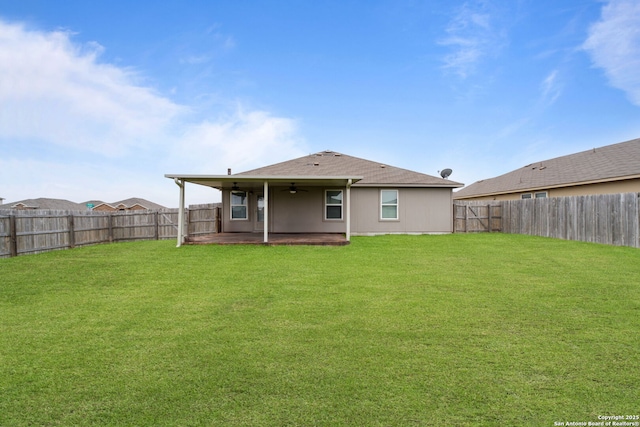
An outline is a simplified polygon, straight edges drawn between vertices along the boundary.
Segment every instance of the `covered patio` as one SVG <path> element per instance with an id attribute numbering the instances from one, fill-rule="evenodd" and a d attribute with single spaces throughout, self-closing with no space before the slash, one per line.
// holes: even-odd
<path id="1" fill-rule="evenodd" d="M 264 236 L 260 233 L 217 233 L 190 237 L 186 237 L 185 244 L 192 244 L 196 245 L 201 244 L 232 245 L 236 244 L 265 245 L 273 246 L 280 245 L 309 245 L 332 246 L 341 246 L 349 244 L 349 242 L 344 234 L 334 233 L 269 233 L 268 239 L 265 243 Z"/>
<path id="2" fill-rule="evenodd" d="M 352 184 L 362 179 L 362 176 L 344 175 L 314 176 L 288 175 L 188 175 L 166 174 L 165 177 L 173 179 L 180 191 L 178 223 L 182 225 L 178 227 L 177 246 L 184 244 L 253 244 L 276 245 L 344 245 L 349 243 L 351 232 L 350 216 L 351 208 L 350 192 Z M 241 229 L 229 230 L 224 227 L 226 216 L 223 220 L 223 233 L 190 238 L 184 230 L 185 188 L 187 182 L 193 184 L 205 186 L 220 190 L 223 194 L 223 212 L 226 205 L 231 217 L 231 222 L 238 224 L 227 198 L 240 191 L 243 195 L 260 198 L 255 200 L 258 207 L 255 218 L 259 218 L 259 222 L 253 224 L 254 230 Z M 274 190 L 279 194 L 293 194 L 308 190 L 300 189 L 300 187 L 313 188 L 339 188 L 340 197 L 344 194 L 344 201 L 340 200 L 340 223 L 318 222 L 325 230 L 311 230 L 305 229 L 293 230 L 288 226 L 291 215 L 302 217 L 300 212 L 296 210 L 281 211 L 279 216 L 272 211 L 270 199 Z M 244 225 L 250 228 L 252 221 L 244 220 Z M 280 224 L 280 230 L 273 230 L 276 221 Z"/>

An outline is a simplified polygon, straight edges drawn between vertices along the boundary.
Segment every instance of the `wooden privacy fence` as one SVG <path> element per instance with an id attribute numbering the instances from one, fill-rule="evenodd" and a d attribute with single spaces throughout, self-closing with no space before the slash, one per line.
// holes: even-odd
<path id="1" fill-rule="evenodd" d="M 141 240 L 155 240 L 177 238 L 178 208 L 149 211 L 105 212 L 82 211 L 20 210 L 0 211 L 0 257 L 6 257 L 43 252 L 101 243 Z M 219 208 L 215 203 L 206 205 L 192 205 L 186 210 L 185 221 L 189 235 L 207 234 L 219 232 L 220 228 Z"/>
<path id="2" fill-rule="evenodd" d="M 524 234 L 622 246 L 640 247 L 640 193 L 621 193 L 617 194 L 593 195 L 501 201 L 481 202 L 470 202 L 456 201 L 454 207 L 455 216 L 454 221 L 455 232 L 467 232 L 500 231 L 507 233 Z"/>
<path id="3" fill-rule="evenodd" d="M 484 232 L 501 231 L 502 223 L 502 207 L 494 202 L 490 203 L 473 201 L 465 202 L 456 201 L 454 205 L 454 232 Z"/>

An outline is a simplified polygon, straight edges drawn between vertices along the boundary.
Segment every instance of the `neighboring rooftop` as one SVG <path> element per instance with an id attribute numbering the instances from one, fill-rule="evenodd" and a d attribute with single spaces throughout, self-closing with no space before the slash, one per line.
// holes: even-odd
<path id="1" fill-rule="evenodd" d="M 131 198 L 111 203 L 104 202 L 100 201 L 89 201 L 85 203 L 93 204 L 95 208 L 100 205 L 108 205 L 115 208 L 119 206 L 123 206 L 129 208 L 138 205 L 146 209 L 153 210 L 162 209 L 166 209 L 166 207 L 150 201 L 140 198 Z"/>
<path id="2" fill-rule="evenodd" d="M 478 181 L 454 193 L 454 199 L 484 196 L 518 192 L 523 192 L 577 185 L 640 178 L 640 138 L 633 140 L 596 148 L 573 154 L 533 163 L 497 177 Z"/>
<path id="3" fill-rule="evenodd" d="M 141 198 L 131 198 L 112 203 L 106 203 L 98 200 L 88 201 L 84 203 L 77 203 L 63 199 L 41 198 L 35 199 L 27 199 L 15 202 L 8 203 L 0 205 L 0 209 L 31 209 L 60 210 L 76 211 L 89 209 L 87 205 L 91 204 L 95 207 L 101 204 L 107 204 L 114 207 L 122 204 L 128 208 L 137 204 L 147 209 L 164 209 L 165 207 Z"/>
<path id="4" fill-rule="evenodd" d="M 58 210 L 87 210 L 86 206 L 67 200 L 62 199 L 40 198 L 34 199 L 27 199 L 15 202 L 7 203 L 0 205 L 0 209 L 35 209 Z"/>
<path id="5" fill-rule="evenodd" d="M 328 150 L 291 160 L 235 174 L 235 176 L 307 176 L 311 177 L 356 175 L 364 177 L 353 186 L 384 185 L 462 187 L 463 184 L 446 179 L 392 166 L 384 163 L 371 161 Z"/>

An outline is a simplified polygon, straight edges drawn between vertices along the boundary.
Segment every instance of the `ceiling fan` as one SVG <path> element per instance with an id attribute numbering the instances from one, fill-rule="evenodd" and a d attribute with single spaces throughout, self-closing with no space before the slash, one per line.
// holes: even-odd
<path id="1" fill-rule="evenodd" d="M 300 189 L 294 185 L 296 184 L 292 182 L 290 186 L 286 189 L 282 190 L 283 191 L 287 191 L 291 194 L 295 194 L 298 192 L 306 192 L 309 190 Z"/>

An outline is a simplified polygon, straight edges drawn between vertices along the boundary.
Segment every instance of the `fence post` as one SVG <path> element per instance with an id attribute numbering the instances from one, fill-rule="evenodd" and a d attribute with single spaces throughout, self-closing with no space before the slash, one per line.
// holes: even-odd
<path id="1" fill-rule="evenodd" d="M 467 233 L 468 231 L 468 211 L 469 207 L 470 206 L 466 205 L 464 207 L 464 232 Z"/>
<path id="2" fill-rule="evenodd" d="M 68 221 L 69 245 L 70 249 L 75 247 L 75 239 L 74 222 L 74 218 L 73 214 L 69 214 L 71 215 L 68 215 Z"/>
<path id="3" fill-rule="evenodd" d="M 112 243 L 114 241 L 113 230 L 113 214 L 111 213 L 109 213 L 108 220 L 108 239 L 109 243 Z"/>
<path id="4" fill-rule="evenodd" d="M 10 245 L 10 256 L 13 257 L 18 256 L 17 243 L 16 216 L 10 215 L 9 223 Z"/>
<path id="5" fill-rule="evenodd" d="M 487 205 L 488 209 L 488 232 L 491 233 L 492 231 L 492 220 L 491 209 L 491 205 L 490 203 Z"/>
<path id="6" fill-rule="evenodd" d="M 455 233 L 457 232 L 456 226 L 457 228 L 456 220 L 457 214 L 457 210 L 456 206 L 455 201 L 452 201 L 452 232 Z"/>
<path id="7" fill-rule="evenodd" d="M 155 229 L 154 227 L 154 238 L 155 240 L 159 240 L 159 215 L 157 211 L 153 213 Z"/>

